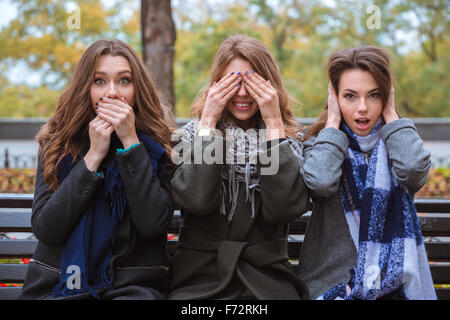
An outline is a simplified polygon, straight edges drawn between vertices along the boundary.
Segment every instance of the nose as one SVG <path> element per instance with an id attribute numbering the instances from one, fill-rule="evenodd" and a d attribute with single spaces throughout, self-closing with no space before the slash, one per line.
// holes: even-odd
<path id="1" fill-rule="evenodd" d="M 363 97 L 360 101 L 359 105 L 358 106 L 357 111 L 362 114 L 364 114 L 368 112 L 368 108 L 366 102 L 364 98 Z"/>
<path id="2" fill-rule="evenodd" d="M 246 88 L 246 84 L 245 86 L 244 81 L 241 81 L 239 84 L 240 86 L 236 94 L 236 95 L 240 97 L 244 97 L 248 96 L 248 92 Z"/>
<path id="3" fill-rule="evenodd" d="M 113 99 L 119 99 L 120 95 L 116 87 L 114 82 L 110 82 L 105 96 L 108 98 Z"/>

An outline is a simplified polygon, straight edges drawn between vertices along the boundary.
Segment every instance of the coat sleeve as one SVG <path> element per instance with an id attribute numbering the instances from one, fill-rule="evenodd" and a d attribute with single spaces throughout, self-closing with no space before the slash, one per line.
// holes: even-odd
<path id="1" fill-rule="evenodd" d="M 173 198 L 180 207 L 186 209 L 189 213 L 200 216 L 208 214 L 219 207 L 221 186 L 222 181 L 223 155 L 225 143 L 225 138 L 218 136 L 211 137 L 195 137 L 193 143 L 181 142 L 174 148 L 180 153 L 180 161 L 171 181 Z M 213 155 L 217 161 L 211 163 L 203 157 L 209 155 Z"/>
<path id="2" fill-rule="evenodd" d="M 170 175 L 168 172 L 162 182 L 159 178 L 153 176 L 152 165 L 149 155 L 142 143 L 124 152 L 116 155 L 122 180 L 123 180 L 129 210 L 132 222 L 139 235 L 144 238 L 151 238 L 166 232 L 172 218 L 174 207 L 170 189 Z"/>
<path id="3" fill-rule="evenodd" d="M 415 193 L 421 189 L 427 181 L 429 171 L 431 167 L 431 162 L 430 158 L 431 154 L 428 150 L 424 149 L 423 142 L 417 132 L 413 123 L 410 119 L 402 118 L 404 119 L 395 120 L 383 126 L 381 133 L 383 141 L 385 142 L 388 155 L 392 162 L 395 174 L 398 180 L 402 185 L 406 186 L 411 193 Z"/>
<path id="4" fill-rule="evenodd" d="M 272 142 L 272 146 L 263 153 L 263 159 L 271 159 L 271 167 L 276 166 L 279 168 L 271 168 L 269 171 L 267 165 L 260 165 L 259 169 L 262 206 L 262 212 L 265 219 L 270 222 L 280 224 L 288 223 L 294 220 L 302 214 L 306 212 L 309 200 L 307 190 L 300 171 L 300 165 L 299 161 L 292 151 L 287 140 L 282 141 L 278 144 L 276 140 Z M 276 172 L 272 169 L 278 169 Z"/>
<path id="5" fill-rule="evenodd" d="M 103 179 L 103 177 L 88 169 L 82 158 L 73 168 L 57 189 L 54 191 L 44 182 L 43 167 L 42 159 L 39 156 L 35 181 L 35 189 L 32 207 L 32 212 L 31 223 L 33 231 L 36 237 L 45 244 L 49 246 L 56 246 L 63 245 L 72 233 L 89 204 L 95 192 Z"/>
<path id="6" fill-rule="evenodd" d="M 305 161 L 302 170 L 304 181 L 309 190 L 312 197 L 327 197 L 337 191 L 342 171 L 342 165 L 345 158 L 349 142 L 345 134 L 341 131 L 334 128 L 325 128 L 319 132 L 318 137 L 312 137 L 306 141 L 304 151 Z"/>

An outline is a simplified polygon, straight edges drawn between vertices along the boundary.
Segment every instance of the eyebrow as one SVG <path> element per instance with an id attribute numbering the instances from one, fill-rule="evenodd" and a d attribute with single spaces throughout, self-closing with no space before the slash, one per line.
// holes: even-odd
<path id="1" fill-rule="evenodd" d="M 121 75 L 119 74 L 130 73 L 131 75 L 131 71 L 129 70 L 121 70 L 123 71 L 119 71 L 118 74 Z M 107 75 L 107 73 L 102 71 L 96 71 L 95 74 L 106 75 Z"/>
<path id="2" fill-rule="evenodd" d="M 343 89 L 343 91 L 348 91 L 352 93 L 359 93 L 355 91 L 350 89 Z M 373 89 L 372 89 L 367 93 L 371 93 L 375 91 L 379 91 L 379 88 L 375 88 Z"/>

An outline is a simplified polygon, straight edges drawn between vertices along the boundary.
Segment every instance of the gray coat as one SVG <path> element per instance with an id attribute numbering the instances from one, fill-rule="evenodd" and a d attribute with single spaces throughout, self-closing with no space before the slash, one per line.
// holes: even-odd
<path id="1" fill-rule="evenodd" d="M 356 249 L 350 234 L 339 194 L 339 188 L 342 166 L 347 150 L 349 142 L 347 137 L 342 131 L 332 128 L 327 128 L 320 131 L 317 137 L 311 137 L 304 145 L 305 162 L 303 168 L 303 177 L 313 200 L 314 206 L 300 254 L 299 261 L 298 274 L 307 283 L 312 299 L 316 297 L 340 283 L 348 283 L 351 278 L 350 270 L 355 267 L 357 255 Z M 393 164 L 394 173 L 400 183 L 408 188 L 411 193 L 415 193 L 426 183 L 431 165 L 430 158 L 430 152 L 423 148 L 423 144 L 412 121 L 408 119 L 399 119 L 384 125 L 381 131 L 381 137 L 386 145 L 387 153 Z"/>
<path id="2" fill-rule="evenodd" d="M 103 298 L 127 297 L 136 299 L 145 298 L 149 299 L 162 298 L 167 290 L 169 275 L 169 260 L 166 250 L 167 236 L 166 232 L 173 213 L 173 203 L 168 182 L 170 176 L 162 183 L 152 175 L 152 165 L 143 143 L 121 154 L 115 154 L 115 148 L 110 148 L 110 152 L 101 164 L 101 168 L 106 168 L 109 162 L 116 155 L 127 197 L 127 205 L 124 217 L 118 228 L 109 269 L 108 271 L 113 280 L 113 289 L 101 294 Z M 86 208 L 95 195 L 96 191 L 105 178 L 87 169 L 83 157 L 87 150 L 81 152 L 81 159 L 73 168 L 67 177 L 56 191 L 51 190 L 44 181 L 42 159 L 38 159 L 34 199 L 32 207 L 32 227 L 35 235 L 39 241 L 25 279 L 23 291 L 19 299 L 46 299 L 59 281 L 61 254 L 65 243 L 78 223 Z M 87 294 L 70 298 L 89 298 Z"/>
<path id="3" fill-rule="evenodd" d="M 307 210 L 307 191 L 300 172 L 300 165 L 286 141 L 279 143 L 273 140 L 271 148 L 265 152 L 279 151 L 279 170 L 277 174 L 260 176 L 260 192 L 255 193 L 255 218 L 251 218 L 251 204 L 246 201 L 245 182 L 240 183 L 236 210 L 231 222 L 219 211 L 223 164 L 182 164 L 177 168 L 171 181 L 174 199 L 181 207 L 184 219 L 179 236 L 179 248 L 172 261 L 172 273 L 170 299 L 234 299 L 244 297 L 262 299 L 303 299 L 308 297 L 305 285 L 297 276 L 288 260 L 287 244 L 288 224 Z M 210 141 L 206 137 L 201 144 L 202 150 L 215 144 L 225 145 L 222 137 L 212 137 Z M 193 161 L 194 148 L 188 147 Z M 229 197 L 225 199 L 229 213 Z M 258 163 L 257 167 L 259 171 L 262 165 Z"/>

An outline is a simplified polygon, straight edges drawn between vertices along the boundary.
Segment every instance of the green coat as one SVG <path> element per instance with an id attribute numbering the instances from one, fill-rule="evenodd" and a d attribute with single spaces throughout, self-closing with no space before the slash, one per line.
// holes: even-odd
<path id="1" fill-rule="evenodd" d="M 174 200 L 181 207 L 183 214 L 183 224 L 180 229 L 179 248 L 172 261 L 172 275 L 169 299 L 234 299 L 239 298 L 274 299 L 308 299 L 306 286 L 296 274 L 288 260 L 288 223 L 295 220 L 306 211 L 308 199 L 305 185 L 301 176 L 299 162 L 291 150 L 287 141 L 272 141 L 270 150 L 266 147 L 265 152 L 279 151 L 279 170 L 276 175 L 260 175 L 260 192 L 255 193 L 255 218 L 251 218 L 251 203 L 246 201 L 245 183 L 240 183 L 236 210 L 231 223 L 219 211 L 220 198 L 222 164 L 183 164 L 178 167 L 171 182 Z M 208 137 L 201 140 L 203 149 L 211 144 L 224 142 L 222 137 Z M 188 149 L 193 160 L 193 152 L 188 143 Z M 225 198 L 228 213 L 229 207 L 229 198 Z M 257 163 L 259 172 L 262 165 Z"/>

